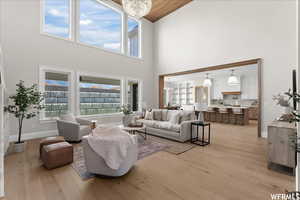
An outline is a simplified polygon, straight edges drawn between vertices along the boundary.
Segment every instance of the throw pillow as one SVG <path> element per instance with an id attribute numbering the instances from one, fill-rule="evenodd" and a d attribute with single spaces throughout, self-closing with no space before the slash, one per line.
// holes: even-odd
<path id="1" fill-rule="evenodd" d="M 153 109 L 152 111 L 153 115 L 153 119 L 158 121 L 162 121 L 162 111 L 157 109 Z"/>
<path id="2" fill-rule="evenodd" d="M 145 118 L 145 120 L 153 120 L 153 112 L 149 111 L 146 111 Z"/>
<path id="3" fill-rule="evenodd" d="M 168 121 L 168 110 L 164 109 L 163 111 L 162 109 L 162 121 Z"/>
<path id="4" fill-rule="evenodd" d="M 170 118 L 169 122 L 172 124 L 179 124 L 180 113 L 179 115 L 179 113 L 175 113 L 171 115 Z"/>

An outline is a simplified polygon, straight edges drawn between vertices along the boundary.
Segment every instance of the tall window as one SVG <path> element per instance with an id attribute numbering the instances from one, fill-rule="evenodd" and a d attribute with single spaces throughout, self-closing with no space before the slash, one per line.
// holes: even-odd
<path id="1" fill-rule="evenodd" d="M 98 77 L 84 76 L 80 76 L 80 115 L 86 115 L 105 114 L 116 113 L 120 112 L 121 96 L 121 81 L 117 79 L 102 78 Z"/>
<path id="2" fill-rule="evenodd" d="M 128 80 L 127 91 L 127 103 L 129 104 L 132 111 L 138 111 L 139 109 L 139 95 L 140 97 L 139 90 L 139 82 L 135 80 Z"/>
<path id="3" fill-rule="evenodd" d="M 70 82 L 68 74 L 53 72 L 47 72 L 47 71 L 43 73 L 45 77 L 43 81 L 43 91 L 45 95 L 45 108 L 44 117 L 47 118 L 54 118 L 66 113 L 70 110 L 70 88 L 69 90 Z"/>
<path id="4" fill-rule="evenodd" d="M 71 37 L 70 30 L 70 1 L 72 0 L 44 0 L 44 5 L 43 3 L 44 8 L 43 17 L 43 32 L 59 37 L 65 38 L 69 38 Z"/>
<path id="5" fill-rule="evenodd" d="M 131 18 L 128 18 L 128 51 L 128 55 L 136 57 L 139 57 L 139 22 Z"/>
<path id="6" fill-rule="evenodd" d="M 42 22 L 41 32 L 55 37 L 72 40 L 74 42 L 104 49 L 133 57 L 141 57 L 141 46 L 140 42 L 141 34 L 141 22 L 129 16 L 121 9 L 110 1 L 104 0 L 40 0 L 43 9 L 42 12 Z M 123 20 L 127 18 L 127 22 Z"/>
<path id="7" fill-rule="evenodd" d="M 80 42 L 99 47 L 107 49 L 118 52 L 121 52 L 122 34 L 122 17 L 121 13 L 94 0 L 80 0 L 80 29 L 79 38 Z"/>

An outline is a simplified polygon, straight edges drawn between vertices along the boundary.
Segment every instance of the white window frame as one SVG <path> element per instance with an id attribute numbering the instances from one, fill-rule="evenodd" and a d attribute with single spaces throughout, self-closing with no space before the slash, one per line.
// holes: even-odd
<path id="1" fill-rule="evenodd" d="M 142 52 L 141 47 L 142 49 L 141 41 L 142 43 L 142 23 L 143 25 L 142 21 L 131 16 L 126 15 L 126 31 L 124 35 L 126 36 L 126 55 L 132 58 L 140 58 L 141 60 L 142 56 Z M 136 21 L 137 21 L 139 29 L 138 30 L 138 41 L 139 39 L 138 47 L 139 49 L 138 56 L 131 56 L 128 48 L 128 38 L 129 40 L 128 33 L 128 19 L 130 19 L 130 18 Z"/>
<path id="2" fill-rule="evenodd" d="M 124 56 L 135 59 L 143 59 L 143 49 L 142 51 L 143 45 L 142 43 L 143 39 L 143 24 L 142 20 L 134 18 L 135 17 L 129 16 L 124 12 L 121 6 L 113 2 L 105 0 L 94 0 L 112 9 L 121 14 L 121 35 L 120 37 L 121 41 L 121 45 L 120 52 L 114 51 L 107 48 L 104 48 L 97 46 L 84 43 L 79 41 L 80 31 L 80 0 L 69 0 L 70 5 L 69 14 L 69 38 L 60 37 L 49 33 L 44 32 L 44 28 L 45 22 L 44 23 L 45 0 L 40 0 L 40 34 L 53 38 L 58 39 L 62 39 L 70 42 L 74 42 L 83 46 L 94 48 L 100 50 L 118 55 Z M 139 57 L 134 56 L 130 56 L 128 52 L 128 22 L 127 20 L 129 17 L 139 22 Z"/>
<path id="3" fill-rule="evenodd" d="M 139 97 L 138 102 L 138 111 L 133 111 L 136 112 L 141 112 L 142 110 L 143 95 L 142 91 L 143 93 L 143 81 L 141 79 L 135 78 L 127 77 L 124 82 L 125 86 L 124 84 L 124 104 L 129 104 L 128 99 L 128 85 L 129 81 L 134 81 L 138 82 L 138 96 L 139 94 L 138 99 Z"/>
<path id="4" fill-rule="evenodd" d="M 45 2 L 48 0 L 40 0 L 40 34 L 44 35 L 58 39 L 61 39 L 69 41 L 74 41 L 74 33 L 75 33 L 73 29 L 74 15 L 75 14 L 73 11 L 75 7 L 75 3 L 72 2 L 76 2 L 76 0 L 75 1 L 71 0 L 67 0 L 69 1 L 69 34 L 68 38 L 61 37 L 50 33 L 48 33 L 44 31 L 45 21 Z"/>
<path id="5" fill-rule="evenodd" d="M 60 67 L 56 67 L 50 66 L 40 65 L 39 68 L 39 91 L 44 94 L 45 92 L 45 76 L 46 72 L 50 72 L 57 73 L 66 74 L 68 75 L 69 87 L 68 106 L 68 111 L 74 114 L 75 114 L 75 109 L 74 105 L 75 105 L 74 99 L 75 101 L 74 95 L 75 97 L 74 88 L 74 72 L 71 70 L 65 69 Z M 53 120 L 58 119 L 58 117 L 55 117 L 47 118 L 46 119 L 44 110 L 43 109 L 40 113 L 39 118 L 41 121 L 50 120 L 50 121 Z"/>
<path id="6" fill-rule="evenodd" d="M 87 115 L 81 115 L 80 112 L 80 76 L 88 76 L 98 78 L 102 78 L 111 79 L 120 80 L 120 106 L 123 105 L 124 99 L 124 84 L 125 80 L 124 77 L 116 76 L 109 75 L 99 74 L 88 72 L 77 71 L 76 74 L 76 116 L 84 118 L 95 117 L 115 116 L 120 115 L 123 113 L 121 112 L 111 113 L 107 114 L 103 114 Z"/>

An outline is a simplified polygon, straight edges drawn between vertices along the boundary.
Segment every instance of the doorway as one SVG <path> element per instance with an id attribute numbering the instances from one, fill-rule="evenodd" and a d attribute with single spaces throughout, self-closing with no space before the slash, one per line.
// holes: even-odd
<path id="1" fill-rule="evenodd" d="M 253 59 L 244 61 L 196 69 L 192 70 L 160 75 L 159 78 L 159 107 L 169 109 L 192 109 L 197 110 L 210 109 L 211 105 L 216 106 L 212 110 L 216 112 L 225 108 L 231 113 L 236 110 L 242 110 L 243 116 L 233 115 L 232 116 L 236 117 L 235 121 L 239 118 L 239 124 L 245 124 L 256 121 L 257 127 L 257 136 L 261 138 L 261 77 L 262 59 Z M 215 117 L 218 117 L 217 112 Z"/>

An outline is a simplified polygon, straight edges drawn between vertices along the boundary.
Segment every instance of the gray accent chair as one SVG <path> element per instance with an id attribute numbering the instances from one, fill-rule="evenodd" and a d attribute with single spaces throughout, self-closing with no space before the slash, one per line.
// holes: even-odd
<path id="1" fill-rule="evenodd" d="M 79 142 L 81 141 L 83 136 L 88 135 L 92 130 L 91 128 L 92 122 L 89 120 L 84 119 L 80 118 L 75 118 L 72 114 L 69 114 L 61 116 L 59 120 L 57 120 L 57 126 L 59 135 L 64 137 L 66 141 L 73 142 Z"/>
<path id="2" fill-rule="evenodd" d="M 128 147 L 127 156 L 127 157 L 121 164 L 119 168 L 120 169 L 115 170 L 110 168 L 105 162 L 105 160 L 94 151 L 89 144 L 88 141 L 87 137 L 83 137 L 82 142 L 83 147 L 84 151 L 85 162 L 87 169 L 88 172 L 95 174 L 107 176 L 112 177 L 118 177 L 124 175 L 128 172 L 129 172 L 137 160 L 138 158 L 138 147 L 137 143 Z M 134 136 L 132 137 L 136 137 L 138 136 Z"/>

